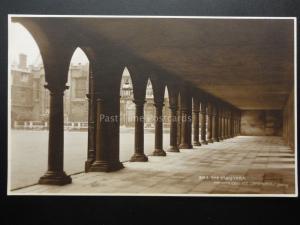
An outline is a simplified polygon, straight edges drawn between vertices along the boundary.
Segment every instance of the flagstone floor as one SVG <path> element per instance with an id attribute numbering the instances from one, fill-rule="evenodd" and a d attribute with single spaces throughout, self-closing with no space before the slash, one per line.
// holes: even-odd
<path id="1" fill-rule="evenodd" d="M 192 149 L 184 149 L 179 153 L 167 153 L 166 157 L 149 156 L 149 162 L 128 162 L 124 163 L 125 168 L 117 172 L 105 173 L 82 173 L 72 176 L 73 181 L 72 184 L 61 186 L 35 185 L 10 192 L 11 195 L 22 195 L 26 194 L 35 195 L 51 194 L 56 195 L 76 194 L 83 195 L 172 195 L 176 194 L 183 195 L 192 195 L 247 194 L 277 194 L 290 195 L 295 194 L 295 155 L 291 149 L 284 144 L 283 140 L 279 137 L 238 136 L 237 137 L 199 147 Z"/>

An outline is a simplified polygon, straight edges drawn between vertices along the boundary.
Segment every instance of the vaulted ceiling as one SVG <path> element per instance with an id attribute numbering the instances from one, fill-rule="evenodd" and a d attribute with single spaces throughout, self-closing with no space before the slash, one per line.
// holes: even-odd
<path id="1" fill-rule="evenodd" d="M 68 27 L 68 23 L 77 28 L 75 32 L 79 32 L 83 35 L 92 37 L 101 44 L 104 39 L 130 52 L 136 56 L 177 76 L 193 83 L 199 88 L 215 96 L 224 100 L 241 109 L 278 109 L 282 108 L 293 85 L 294 69 L 294 20 L 290 19 L 227 19 L 163 18 L 66 18 L 62 20 L 62 27 Z M 50 21 L 55 18 L 46 18 Z M 63 28 L 59 32 L 64 33 Z"/>

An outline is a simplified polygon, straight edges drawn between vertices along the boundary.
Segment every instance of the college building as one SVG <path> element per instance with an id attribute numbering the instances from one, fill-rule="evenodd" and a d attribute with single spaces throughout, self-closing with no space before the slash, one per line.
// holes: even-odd
<path id="1" fill-rule="evenodd" d="M 22 128 L 26 129 L 43 128 L 48 128 L 47 123 L 49 116 L 49 91 L 44 87 L 45 83 L 45 76 L 43 64 L 33 65 L 27 65 L 27 56 L 24 54 L 19 54 L 19 63 L 12 64 L 11 71 L 11 116 L 12 128 Z M 89 64 L 71 64 L 69 69 L 67 86 L 70 86 L 65 92 L 63 97 L 64 105 L 64 119 L 66 128 L 80 128 L 84 129 L 87 128 L 88 114 L 88 103 L 87 98 L 89 82 Z M 133 100 L 133 92 L 132 81 L 127 68 L 123 74 L 120 86 L 120 126 L 133 127 L 135 119 L 135 106 Z M 147 84 L 145 111 L 145 127 L 154 127 L 154 116 L 155 112 L 153 98 L 153 91 L 150 79 Z M 169 122 L 168 123 L 169 108 L 164 106 L 164 115 L 166 115 L 165 126 L 168 126 Z M 168 106 L 168 93 L 166 90 L 165 95 L 165 104 Z"/>

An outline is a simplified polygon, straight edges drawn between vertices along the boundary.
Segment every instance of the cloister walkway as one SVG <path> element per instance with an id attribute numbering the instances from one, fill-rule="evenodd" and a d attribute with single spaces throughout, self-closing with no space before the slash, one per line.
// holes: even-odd
<path id="1" fill-rule="evenodd" d="M 181 153 L 171 153 L 170 151 L 166 157 L 153 157 L 149 156 L 149 162 L 128 162 L 124 163 L 125 168 L 117 172 L 105 173 L 97 172 L 83 173 L 72 176 L 74 183 L 63 186 L 36 185 L 11 192 L 13 194 L 63 194 L 78 194 L 82 195 L 87 194 L 97 195 L 106 194 L 126 194 L 130 195 L 137 194 L 141 195 L 174 194 L 285 194 L 294 194 L 295 190 L 295 181 L 294 177 L 295 169 L 295 156 L 291 149 L 284 144 L 281 137 L 238 136 L 237 137 L 191 149 L 181 149 Z"/>

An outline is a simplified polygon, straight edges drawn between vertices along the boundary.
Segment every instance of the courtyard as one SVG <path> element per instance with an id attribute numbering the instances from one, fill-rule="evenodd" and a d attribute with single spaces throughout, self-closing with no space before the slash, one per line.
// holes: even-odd
<path id="1" fill-rule="evenodd" d="M 11 130 L 11 175 L 10 179 L 11 183 L 11 189 L 18 188 L 34 184 L 36 184 L 39 178 L 47 169 L 47 157 L 48 131 Z M 87 132 L 77 131 L 79 132 L 71 131 L 64 131 L 65 141 L 64 140 L 65 154 L 64 158 L 65 170 L 67 174 L 74 174 L 84 172 L 84 164 L 87 158 Z M 126 128 L 124 127 L 120 129 L 120 160 L 123 162 L 128 161 L 134 152 L 134 128 Z M 154 137 L 154 129 L 145 129 L 145 154 L 150 155 L 154 149 L 153 143 Z M 164 148 L 169 149 L 169 136 L 168 134 L 169 130 L 165 128 L 164 143 Z"/>

